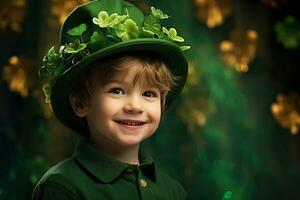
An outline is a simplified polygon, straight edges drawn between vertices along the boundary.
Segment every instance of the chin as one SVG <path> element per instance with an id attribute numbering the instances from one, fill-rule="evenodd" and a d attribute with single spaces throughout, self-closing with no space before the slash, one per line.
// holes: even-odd
<path id="1" fill-rule="evenodd" d="M 121 141 L 118 143 L 122 146 L 127 147 L 140 145 L 139 144 L 143 141 L 139 140 L 128 140 L 126 141 Z"/>
<path id="2" fill-rule="evenodd" d="M 147 138 L 141 138 L 134 136 L 136 137 L 125 137 L 119 140 L 118 143 L 122 146 L 130 147 L 131 146 L 135 146 L 139 145 L 142 141 L 146 139 Z"/>

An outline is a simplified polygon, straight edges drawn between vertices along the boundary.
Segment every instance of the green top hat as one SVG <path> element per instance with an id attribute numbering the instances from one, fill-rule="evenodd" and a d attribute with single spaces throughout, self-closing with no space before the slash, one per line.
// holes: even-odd
<path id="1" fill-rule="evenodd" d="M 166 97 L 166 109 L 181 91 L 186 81 L 188 70 L 188 65 L 184 55 L 183 51 L 191 47 L 178 45 L 185 40 L 177 35 L 175 28 L 168 29 L 161 26 L 160 21 L 169 17 L 160 10 L 152 7 L 150 15 L 146 16 L 137 8 L 133 5 L 127 2 L 119 0 L 97 0 L 82 5 L 76 8 L 66 19 L 61 29 L 60 36 L 60 41 L 61 45 L 58 52 L 52 47 L 44 57 L 44 63 L 39 72 L 40 76 L 50 81 L 42 87 L 46 97 L 46 102 L 51 102 L 52 108 L 57 118 L 65 125 L 74 131 L 84 135 L 88 133 L 88 129 L 87 124 L 81 124 L 79 118 L 74 114 L 69 101 L 69 95 L 80 74 L 92 63 L 97 60 L 119 53 L 134 51 L 150 51 L 160 55 L 172 73 L 176 76 L 181 77 L 177 84 Z"/>

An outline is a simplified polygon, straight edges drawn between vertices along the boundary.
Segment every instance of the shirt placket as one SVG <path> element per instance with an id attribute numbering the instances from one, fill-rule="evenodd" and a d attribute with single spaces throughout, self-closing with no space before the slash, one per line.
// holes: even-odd
<path id="1" fill-rule="evenodd" d="M 139 167 L 137 167 L 136 172 L 136 182 L 138 186 L 140 198 L 142 200 L 150 200 L 154 198 L 152 198 L 151 187 L 150 180 L 144 176 Z"/>

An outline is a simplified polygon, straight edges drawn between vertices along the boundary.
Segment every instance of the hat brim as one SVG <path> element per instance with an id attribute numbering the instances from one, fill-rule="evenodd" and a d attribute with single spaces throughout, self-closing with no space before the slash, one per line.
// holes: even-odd
<path id="1" fill-rule="evenodd" d="M 51 103 L 53 111 L 58 119 L 69 128 L 78 133 L 83 135 L 88 134 L 88 128 L 86 124 L 82 124 L 79 119 L 74 113 L 70 104 L 69 98 L 70 92 L 73 88 L 81 73 L 85 69 L 92 63 L 100 59 L 102 59 L 115 54 L 133 51 L 150 51 L 159 54 L 162 58 L 169 69 L 175 76 L 179 76 L 181 78 L 176 83 L 176 85 L 167 96 L 165 105 L 167 109 L 172 102 L 181 91 L 186 81 L 188 72 L 188 65 L 182 50 L 174 43 L 164 40 L 153 38 L 140 38 L 122 42 L 120 42 L 95 52 L 88 57 L 79 62 L 66 71 L 55 80 L 51 93 Z"/>

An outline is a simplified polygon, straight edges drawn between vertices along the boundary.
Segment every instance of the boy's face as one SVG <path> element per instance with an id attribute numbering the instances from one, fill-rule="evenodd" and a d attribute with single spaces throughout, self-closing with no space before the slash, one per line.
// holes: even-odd
<path id="1" fill-rule="evenodd" d="M 161 93 L 158 88 L 144 85 L 138 81 L 134 86 L 133 80 L 135 75 L 136 69 L 140 65 L 138 61 L 134 61 L 128 64 L 132 65 L 127 72 L 118 72 L 113 76 L 109 82 L 101 86 L 95 90 L 90 100 L 88 105 L 84 106 L 83 110 L 88 122 L 91 134 L 90 138 L 91 142 L 104 148 L 113 148 L 117 146 L 121 147 L 138 146 L 140 142 L 151 136 L 159 126 L 161 114 Z"/>

